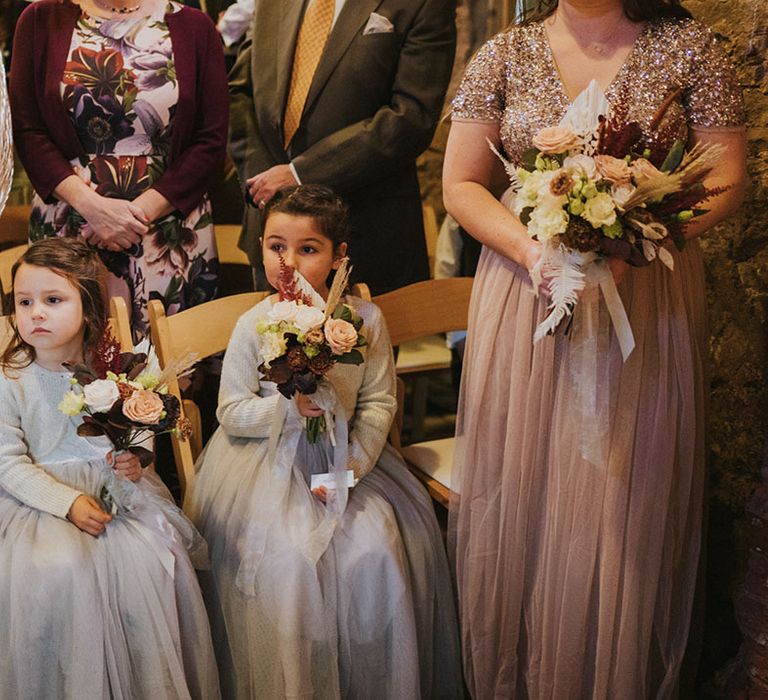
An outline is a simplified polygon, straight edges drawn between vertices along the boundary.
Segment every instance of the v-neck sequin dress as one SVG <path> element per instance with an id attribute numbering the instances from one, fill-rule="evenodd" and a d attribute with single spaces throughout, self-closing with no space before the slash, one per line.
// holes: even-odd
<path id="1" fill-rule="evenodd" d="M 705 459 L 704 430 L 706 331 L 703 260 L 695 240 L 676 256 L 674 273 L 659 264 L 629 271 L 619 288 L 637 345 L 625 363 L 612 331 L 597 360 L 610 402 L 607 466 L 598 468 L 581 458 L 570 367 L 569 340 L 560 333 L 533 345 L 532 334 L 547 310 L 534 295 L 525 269 L 484 247 L 476 276 L 461 391 L 454 483 L 459 494 L 451 513 L 450 538 L 455 552 L 467 683 L 474 698 L 612 698 L 673 698 L 686 648 L 700 560 Z M 687 137 L 689 130 L 741 129 L 743 108 L 739 89 L 727 59 L 711 32 L 695 21 L 663 19 L 645 24 L 623 66 L 605 92 L 610 104 L 623 106 L 646 132 L 662 100 L 679 88 L 661 127 L 667 137 Z M 452 120 L 497 123 L 505 154 L 517 163 L 539 129 L 557 124 L 570 105 L 541 22 L 514 28 L 490 40 L 472 60 L 453 105 Z"/>

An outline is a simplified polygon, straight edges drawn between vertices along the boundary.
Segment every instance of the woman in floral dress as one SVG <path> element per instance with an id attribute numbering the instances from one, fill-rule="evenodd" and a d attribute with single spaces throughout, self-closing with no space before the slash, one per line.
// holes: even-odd
<path id="1" fill-rule="evenodd" d="M 109 294 L 123 296 L 132 308 L 132 327 L 137 340 L 147 332 L 147 304 L 150 299 L 161 299 L 169 314 L 215 297 L 217 285 L 217 263 L 210 204 L 206 194 L 210 177 L 217 172 L 224 157 L 228 116 L 228 94 L 221 46 L 212 23 L 203 13 L 166 0 L 101 1 L 40 0 L 25 10 L 16 28 L 11 75 L 11 97 L 18 152 L 35 189 L 30 226 L 30 241 L 51 236 L 81 236 L 98 248 L 109 271 Z"/>

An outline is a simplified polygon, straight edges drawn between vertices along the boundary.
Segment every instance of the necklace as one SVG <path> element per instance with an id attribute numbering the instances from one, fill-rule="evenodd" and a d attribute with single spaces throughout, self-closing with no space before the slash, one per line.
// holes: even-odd
<path id="1" fill-rule="evenodd" d="M 623 14 L 620 14 L 610 28 L 607 30 L 603 28 L 599 32 L 599 38 L 588 38 L 583 36 L 583 32 L 580 32 L 570 25 L 568 19 L 564 16 L 560 17 L 562 23 L 569 33 L 576 38 L 582 35 L 581 41 L 577 38 L 577 42 L 581 44 L 586 49 L 601 55 L 612 49 L 624 20 Z M 555 19 L 558 19 L 558 13 L 555 13 Z"/>
<path id="2" fill-rule="evenodd" d="M 123 7 L 112 5 L 102 0 L 93 0 L 94 4 L 100 8 L 100 9 L 114 13 L 123 14 L 129 14 L 137 11 L 142 7 L 143 1 L 135 5 Z"/>

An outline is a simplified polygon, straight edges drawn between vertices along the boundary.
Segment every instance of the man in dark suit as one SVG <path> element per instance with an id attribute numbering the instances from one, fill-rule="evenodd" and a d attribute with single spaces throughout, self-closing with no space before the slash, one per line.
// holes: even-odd
<path id="1" fill-rule="evenodd" d="M 429 277 L 415 158 L 428 147 L 441 112 L 453 62 L 455 46 L 455 0 L 332 0 L 330 30 L 308 81 L 305 100 L 296 97 L 301 52 L 312 40 L 303 39 L 314 4 L 324 0 L 255 0 L 251 38 L 245 42 L 230 77 L 231 104 L 230 150 L 241 180 L 254 206 L 247 207 L 240 246 L 247 252 L 255 268 L 260 269 L 261 207 L 282 187 L 298 182 L 327 184 L 348 201 L 353 232 L 348 250 L 354 266 L 353 281 L 366 281 L 375 295 Z"/>

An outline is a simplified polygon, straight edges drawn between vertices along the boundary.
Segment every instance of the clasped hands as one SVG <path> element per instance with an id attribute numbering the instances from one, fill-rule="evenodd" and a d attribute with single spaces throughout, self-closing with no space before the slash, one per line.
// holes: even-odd
<path id="1" fill-rule="evenodd" d="M 105 197 L 98 195 L 80 212 L 86 222 L 81 235 L 92 245 L 115 252 L 126 250 L 139 243 L 144 235 L 149 231 L 150 219 L 139 205 L 132 201 Z"/>
<path id="2" fill-rule="evenodd" d="M 73 502 L 67 515 L 68 519 L 81 530 L 95 537 L 103 533 L 113 516 L 104 511 L 98 501 L 88 494 L 81 494 Z M 141 479 L 143 473 L 139 458 L 135 454 L 126 451 L 115 454 L 111 452 L 106 456 L 107 461 L 119 476 L 135 482 Z"/>

